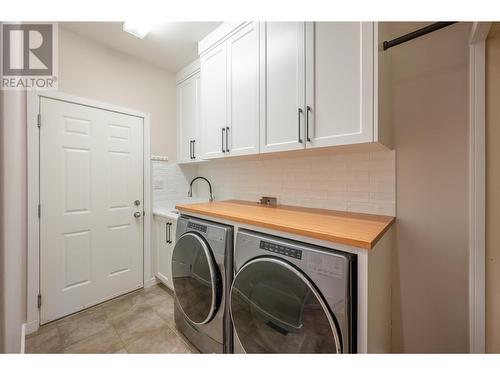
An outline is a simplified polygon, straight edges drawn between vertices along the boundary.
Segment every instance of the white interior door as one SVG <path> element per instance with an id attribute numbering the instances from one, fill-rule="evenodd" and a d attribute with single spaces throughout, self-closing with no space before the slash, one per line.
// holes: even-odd
<path id="1" fill-rule="evenodd" d="M 143 119 L 136 117 L 77 104 L 41 97 L 40 110 L 42 125 L 40 131 L 40 201 L 41 207 L 40 230 L 40 287 L 42 298 L 40 317 L 42 324 L 143 286 Z M 138 205 L 133 204 L 138 199 Z"/>

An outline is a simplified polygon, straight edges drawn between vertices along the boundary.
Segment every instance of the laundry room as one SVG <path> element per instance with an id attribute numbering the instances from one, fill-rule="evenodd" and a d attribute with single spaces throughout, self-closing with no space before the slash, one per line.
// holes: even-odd
<path id="1" fill-rule="evenodd" d="M 449 12 L 413 18 L 403 14 L 389 18 L 353 8 L 345 17 L 326 9 L 303 17 L 236 13 L 182 14 L 166 21 L 153 14 L 108 16 L 109 8 L 78 17 L 70 11 L 57 17 L 34 17 L 12 6 L 12 13 L 1 22 L 0 138 L 1 160 L 0 353 L 39 354 L 35 358 L 71 358 L 71 354 L 154 354 L 177 355 L 213 354 L 222 361 L 248 354 L 379 354 L 388 359 L 397 354 L 500 354 L 499 242 L 500 204 L 497 145 L 499 111 L 495 104 L 500 93 L 500 25 L 493 16 L 464 18 Z"/>

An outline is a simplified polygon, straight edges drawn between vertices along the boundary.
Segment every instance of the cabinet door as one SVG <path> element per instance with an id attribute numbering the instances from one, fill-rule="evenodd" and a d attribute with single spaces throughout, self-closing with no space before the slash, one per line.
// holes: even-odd
<path id="1" fill-rule="evenodd" d="M 261 51 L 265 85 L 261 85 L 262 95 L 261 144 L 261 152 L 267 152 L 300 149 L 305 147 L 304 139 L 305 129 L 304 123 L 305 87 L 305 22 L 268 22 L 262 24 Z"/>
<path id="2" fill-rule="evenodd" d="M 259 152 L 259 26 L 259 22 L 252 22 L 227 40 L 227 80 L 228 108 L 227 114 L 228 122 L 228 140 L 227 149 L 230 155 L 238 155 L 255 154 Z"/>
<path id="3" fill-rule="evenodd" d="M 374 107 L 373 103 L 374 87 L 374 24 L 369 22 L 317 22 L 306 24 L 306 69 L 307 73 L 306 102 L 306 120 L 308 124 L 307 147 L 319 147 L 369 142 L 373 142 Z"/>
<path id="4" fill-rule="evenodd" d="M 166 224 L 167 222 L 165 218 L 157 216 L 155 216 L 155 221 L 156 243 L 156 262 L 155 273 L 158 278 L 165 284 L 167 280 L 167 276 L 165 273 L 165 268 L 163 264 L 166 245 L 167 245 L 167 226 Z"/>
<path id="5" fill-rule="evenodd" d="M 199 90 L 200 82 L 200 74 L 198 73 L 177 85 L 177 97 L 178 147 L 179 151 L 178 162 L 190 162 L 196 160 L 199 156 L 198 148 L 199 144 L 198 140 L 199 120 L 199 100 L 200 94 Z"/>
<path id="6" fill-rule="evenodd" d="M 171 289 L 173 289 L 171 268 L 173 247 L 175 246 L 176 221 L 172 220 L 158 220 L 158 234 L 157 241 L 158 239 L 157 250 L 157 277 L 167 286 Z"/>
<path id="7" fill-rule="evenodd" d="M 201 93 L 202 119 L 204 154 L 204 158 L 210 159 L 224 156 L 226 151 L 225 146 L 225 133 L 227 125 L 226 114 L 227 110 L 226 89 L 226 43 L 224 42 L 200 57 L 201 75 Z"/>

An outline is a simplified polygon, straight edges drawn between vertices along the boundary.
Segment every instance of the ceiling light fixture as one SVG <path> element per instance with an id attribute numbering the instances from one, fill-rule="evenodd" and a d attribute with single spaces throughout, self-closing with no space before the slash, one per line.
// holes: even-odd
<path id="1" fill-rule="evenodd" d="M 125 21 L 123 24 L 123 30 L 141 39 L 142 39 L 150 32 L 154 25 L 150 22 L 144 21 Z"/>

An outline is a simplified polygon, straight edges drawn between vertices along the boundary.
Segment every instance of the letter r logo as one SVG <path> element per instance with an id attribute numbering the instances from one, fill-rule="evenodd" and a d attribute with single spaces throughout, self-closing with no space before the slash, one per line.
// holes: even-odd
<path id="1" fill-rule="evenodd" d="M 3 55 L 2 64 L 4 76 L 52 76 L 53 72 L 53 24 L 2 24 L 2 37 Z"/>

